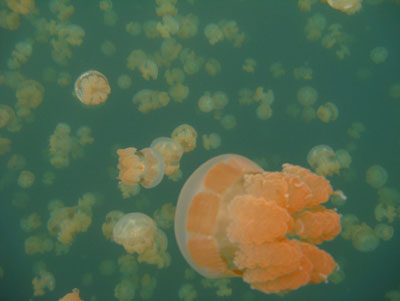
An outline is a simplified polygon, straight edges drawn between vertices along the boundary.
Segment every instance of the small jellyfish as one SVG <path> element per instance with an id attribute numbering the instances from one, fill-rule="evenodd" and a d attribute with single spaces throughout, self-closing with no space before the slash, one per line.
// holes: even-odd
<path id="1" fill-rule="evenodd" d="M 82 300 L 79 295 L 79 289 L 75 288 L 71 291 L 73 292 L 68 293 L 63 297 L 60 299 L 58 300 L 61 301 L 82 301 Z"/>
<path id="2" fill-rule="evenodd" d="M 117 153 L 119 157 L 119 161 L 118 165 L 119 173 L 118 177 L 122 183 L 128 186 L 134 186 L 139 183 L 146 188 L 152 188 L 158 185 L 161 181 L 164 175 L 164 162 L 160 153 L 156 150 L 152 148 L 146 148 L 139 151 L 133 147 L 122 149 L 118 149 Z"/>
<path id="3" fill-rule="evenodd" d="M 371 187 L 376 188 L 376 189 L 381 187 L 384 186 L 387 181 L 388 177 L 388 174 L 385 168 L 380 165 L 374 165 L 370 167 L 369 167 L 367 171 L 366 172 L 366 181 Z"/>
<path id="4" fill-rule="evenodd" d="M 182 124 L 173 130 L 172 135 L 171 133 L 171 138 L 178 142 L 182 147 L 184 151 L 185 152 L 189 152 L 195 149 L 196 145 L 197 135 L 198 135 L 196 130 L 191 126 L 187 124 Z"/>
<path id="5" fill-rule="evenodd" d="M 353 230 L 352 231 L 352 241 L 354 248 L 362 252 L 369 252 L 373 251 L 378 247 L 379 243 L 379 239 L 373 229 L 363 222 L 362 224 L 355 226 Z"/>
<path id="6" fill-rule="evenodd" d="M 375 64 L 379 64 L 385 62 L 388 56 L 388 52 L 386 48 L 384 47 L 376 47 L 370 51 L 370 58 Z"/>
<path id="7" fill-rule="evenodd" d="M 175 215 L 175 234 L 180 251 L 190 266 L 206 278 L 242 277 L 254 289 L 267 293 L 287 292 L 308 284 L 324 282 L 337 266 L 331 255 L 313 245 L 334 239 L 341 231 L 340 216 L 335 210 L 327 209 L 322 205 L 334 191 L 327 180 L 300 166 L 284 164 L 281 172 L 266 172 L 254 162 L 242 156 L 233 154 L 225 154 L 213 158 L 202 164 L 188 179 L 180 192 Z"/>
<path id="8" fill-rule="evenodd" d="M 150 148 L 157 150 L 161 155 L 163 159 L 164 163 L 164 171 L 165 175 L 170 175 L 174 173 L 179 169 L 180 165 L 180 161 L 182 157 L 183 153 L 183 149 L 181 145 L 177 142 L 171 138 L 165 137 L 159 137 L 154 140 L 151 144 Z"/>
<path id="9" fill-rule="evenodd" d="M 97 105 L 105 102 L 107 99 L 111 91 L 107 78 L 101 73 L 97 71 L 92 70 L 84 73 L 79 76 L 74 85 L 75 93 L 79 100 L 86 105 Z"/>
<path id="10" fill-rule="evenodd" d="M 317 90 L 310 86 L 304 86 L 300 88 L 297 93 L 297 98 L 299 103 L 304 106 L 311 106 L 316 102 L 318 98 L 318 94 Z"/>
<path id="11" fill-rule="evenodd" d="M 385 241 L 390 240 L 393 236 L 394 232 L 394 228 L 390 225 L 381 223 L 382 224 L 377 224 L 374 229 L 374 231 L 377 237 Z"/>
<path id="12" fill-rule="evenodd" d="M 132 212 L 124 215 L 115 225 L 113 229 L 113 240 L 118 244 L 122 245 L 128 253 L 143 253 L 146 249 L 151 248 L 153 244 L 154 234 L 157 228 L 156 224 L 153 219 L 142 213 L 136 212 Z"/>
<path id="13" fill-rule="evenodd" d="M 198 106 L 201 112 L 207 113 L 213 111 L 215 106 L 214 101 L 209 92 L 205 92 L 199 99 L 198 102 Z"/>
<path id="14" fill-rule="evenodd" d="M 18 185 L 23 188 L 28 188 L 32 186 L 35 180 L 35 176 L 34 173 L 28 170 L 22 170 L 18 178 Z"/>
<path id="15" fill-rule="evenodd" d="M 326 104 L 319 106 L 317 112 L 317 116 L 322 122 L 326 123 L 336 120 L 338 117 L 339 113 L 338 109 L 336 105 L 330 102 L 327 102 Z"/>
<path id="16" fill-rule="evenodd" d="M 333 149 L 327 145 L 317 145 L 310 150 L 307 155 L 307 162 L 318 175 L 328 176 L 332 176 L 334 174 L 338 174 L 340 169 L 340 164 Z"/>

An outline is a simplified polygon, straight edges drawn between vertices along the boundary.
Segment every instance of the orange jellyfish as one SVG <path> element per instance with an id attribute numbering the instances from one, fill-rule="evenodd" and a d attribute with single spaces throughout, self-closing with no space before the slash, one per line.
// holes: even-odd
<path id="1" fill-rule="evenodd" d="M 156 150 L 152 148 L 146 148 L 139 151 L 133 147 L 122 149 L 118 149 L 117 152 L 119 157 L 119 161 L 118 165 L 119 173 L 118 177 L 122 183 L 128 186 L 134 186 L 139 183 L 146 188 L 151 188 L 157 186 L 161 181 L 164 175 L 164 162 L 160 153 Z"/>
<path id="2" fill-rule="evenodd" d="M 329 183 L 324 177 L 316 175 L 309 170 L 299 166 L 284 164 L 282 172 L 267 172 L 247 158 L 233 154 L 224 154 L 211 159 L 200 166 L 188 179 L 180 192 L 175 215 L 175 235 L 181 252 L 191 267 L 207 278 L 241 277 L 255 289 L 268 293 L 287 292 L 308 284 L 324 282 L 337 266 L 331 255 L 314 245 L 333 239 L 340 231 L 340 215 L 335 211 L 322 206 L 333 192 Z"/>
<path id="3" fill-rule="evenodd" d="M 75 93 L 79 100 L 86 105 L 97 105 L 105 102 L 107 99 L 111 91 L 107 78 L 101 73 L 97 71 L 92 70 L 84 73 L 79 76 L 74 85 Z"/>
<path id="4" fill-rule="evenodd" d="M 58 300 L 61 301 L 82 301 L 82 300 L 79 295 L 79 289 L 75 288 L 74 288 L 71 293 L 67 293 L 65 296 Z"/>

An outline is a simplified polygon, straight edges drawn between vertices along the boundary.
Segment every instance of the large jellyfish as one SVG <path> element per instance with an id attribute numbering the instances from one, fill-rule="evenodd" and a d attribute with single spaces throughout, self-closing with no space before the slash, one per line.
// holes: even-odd
<path id="1" fill-rule="evenodd" d="M 314 245 L 334 239 L 340 231 L 340 215 L 335 211 L 322 206 L 333 192 L 329 183 L 324 177 L 314 174 L 308 169 L 284 163 L 282 172 L 266 172 L 255 163 L 244 157 L 233 154 L 225 154 L 211 159 L 199 167 L 188 179 L 180 192 L 175 215 L 175 235 L 181 252 L 191 267 L 207 278 L 241 277 L 254 288 L 265 293 L 275 293 L 291 291 L 307 284 L 325 282 L 337 266 L 331 255 Z"/>

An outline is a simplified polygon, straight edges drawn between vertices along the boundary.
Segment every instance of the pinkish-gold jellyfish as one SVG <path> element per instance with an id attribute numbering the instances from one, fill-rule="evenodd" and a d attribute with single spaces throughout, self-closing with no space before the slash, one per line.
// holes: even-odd
<path id="1" fill-rule="evenodd" d="M 122 183 L 128 186 L 134 186 L 139 183 L 146 188 L 151 188 L 157 186 L 161 181 L 164 175 L 164 162 L 160 153 L 156 150 L 152 148 L 146 148 L 139 151 L 133 147 L 122 149 L 118 149 L 117 153 L 119 157 L 119 161 L 118 165 L 119 173 L 118 177 Z"/>
<path id="2" fill-rule="evenodd" d="M 71 291 L 73 292 L 68 293 L 63 297 L 60 299 L 58 300 L 61 301 L 82 301 L 82 300 L 79 295 L 79 289 L 75 288 Z"/>
<path id="3" fill-rule="evenodd" d="M 101 73 L 97 71 L 92 70 L 84 73 L 80 75 L 76 81 L 74 86 L 76 95 L 80 101 L 86 105 L 97 105 L 105 102 L 107 99 L 111 91 L 107 78 Z"/>
<path id="4" fill-rule="evenodd" d="M 309 170 L 299 166 L 284 164 L 282 172 L 266 172 L 255 163 L 244 157 L 233 154 L 226 154 L 211 159 L 200 166 L 188 179 L 181 190 L 177 205 L 175 219 L 175 235 L 181 252 L 191 267 L 207 278 L 241 277 L 255 289 L 268 293 L 287 292 L 308 284 L 324 282 L 337 266 L 331 255 L 314 245 L 333 239 L 341 231 L 340 216 L 335 210 L 327 209 L 322 205 L 333 192 L 329 183 L 324 177 L 314 174 Z"/>

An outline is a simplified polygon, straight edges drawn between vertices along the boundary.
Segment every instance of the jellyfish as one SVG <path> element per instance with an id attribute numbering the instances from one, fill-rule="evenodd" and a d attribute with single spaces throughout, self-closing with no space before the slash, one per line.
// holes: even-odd
<path id="1" fill-rule="evenodd" d="M 73 292 L 68 293 L 63 297 L 60 299 L 58 300 L 61 301 L 82 301 L 82 300 L 79 295 L 79 289 L 75 288 L 71 291 Z"/>
<path id="2" fill-rule="evenodd" d="M 386 224 L 380 223 L 382 224 L 377 224 L 374 229 L 374 231 L 377 237 L 385 241 L 389 240 L 393 237 L 394 231 L 394 230 L 393 226 Z"/>
<path id="3" fill-rule="evenodd" d="M 180 251 L 190 266 L 206 278 L 242 277 L 252 288 L 267 293 L 277 293 L 291 291 L 308 284 L 324 282 L 337 266 L 331 255 L 314 245 L 333 240 L 340 232 L 340 216 L 335 210 L 327 209 L 322 205 L 334 191 L 327 180 L 302 167 L 284 163 L 282 172 L 266 172 L 253 161 L 236 154 L 226 154 L 212 158 L 201 165 L 188 179 L 180 192 L 175 215 L 175 234 Z"/>
<path id="4" fill-rule="evenodd" d="M 167 242 L 167 238 L 164 232 L 158 228 L 154 220 L 145 214 L 137 212 L 133 212 L 125 215 L 117 222 L 113 229 L 113 241 L 123 246 L 128 253 L 138 253 L 138 262 L 146 262 L 150 264 L 155 264 L 160 268 L 168 266 L 170 262 L 170 258 L 167 252 L 166 254 Z"/>
<path id="5" fill-rule="evenodd" d="M 204 34 L 208 41 L 209 41 L 210 45 L 214 45 L 224 39 L 224 34 L 220 27 L 216 24 L 214 23 L 210 23 L 205 27 L 204 32 Z"/>
<path id="6" fill-rule="evenodd" d="M 22 170 L 18 178 L 18 185 L 22 188 L 28 188 L 32 186 L 35 180 L 35 176 L 34 173 L 28 170 Z"/>
<path id="7" fill-rule="evenodd" d="M 52 273 L 45 270 L 40 270 L 38 276 L 34 277 L 33 281 L 32 281 L 34 292 L 34 296 L 41 296 L 46 294 L 45 289 L 50 290 L 48 291 L 53 291 L 55 287 L 55 278 L 53 274 Z"/>
<path id="8" fill-rule="evenodd" d="M 215 103 L 214 105 L 214 100 L 211 96 L 209 92 L 205 92 L 200 98 L 198 101 L 198 106 L 201 112 L 207 113 L 213 111 L 211 110 L 214 110 Z"/>
<path id="9" fill-rule="evenodd" d="M 359 224 L 361 225 L 357 225 L 353 227 L 352 234 L 352 242 L 355 249 L 362 252 L 370 252 L 375 250 L 379 245 L 379 238 L 372 228 L 366 224 L 364 223 Z"/>
<path id="10" fill-rule="evenodd" d="M 318 94 L 317 90 L 310 86 L 304 86 L 300 88 L 297 93 L 297 98 L 299 103 L 304 106 L 311 106 L 316 102 L 318 98 Z"/>
<path id="11" fill-rule="evenodd" d="M 322 122 L 326 123 L 336 120 L 338 117 L 339 112 L 337 106 L 334 104 L 330 102 L 327 102 L 326 104 L 319 106 L 317 112 L 317 116 Z"/>
<path id="12" fill-rule="evenodd" d="M 215 133 L 211 133 L 209 134 L 203 134 L 202 136 L 202 140 L 204 149 L 209 150 L 215 149 L 221 146 L 221 138 L 219 134 Z"/>
<path id="13" fill-rule="evenodd" d="M 193 127 L 187 124 L 182 124 L 174 129 L 171 135 L 171 138 L 175 140 L 177 142 L 182 146 L 184 152 L 189 152 L 195 149 L 196 148 L 197 132 Z"/>
<path id="14" fill-rule="evenodd" d="M 205 64 L 205 69 L 208 74 L 212 76 L 214 76 L 221 72 L 221 65 L 218 60 L 214 59 L 215 58 L 209 58 Z"/>
<path id="15" fill-rule="evenodd" d="M 350 15 L 353 14 L 361 9 L 361 4 L 362 0 L 323 0 L 323 1 L 328 3 L 331 7 L 337 10 L 339 10 L 346 13 Z"/>
<path id="16" fill-rule="evenodd" d="M 150 148 L 157 150 L 161 155 L 163 159 L 164 165 L 164 171 L 165 175 L 170 175 L 178 171 L 183 153 L 183 149 L 181 145 L 177 142 L 171 138 L 167 137 L 159 137 L 154 140 L 151 144 Z"/>
<path id="17" fill-rule="evenodd" d="M 107 99 L 111 91 L 107 78 L 101 73 L 97 71 L 91 70 L 80 75 L 76 80 L 74 85 L 75 93 L 79 100 L 86 105 L 97 105 L 105 102 Z"/>
<path id="18" fill-rule="evenodd" d="M 384 186 L 387 181 L 388 177 L 388 174 L 385 168 L 380 165 L 374 165 L 370 167 L 369 167 L 366 172 L 366 181 L 371 187 L 376 188 L 376 189 Z"/>
<path id="19" fill-rule="evenodd" d="M 330 146 L 326 145 L 317 145 L 312 148 L 307 155 L 307 162 L 318 175 L 327 176 L 331 176 L 334 174 L 338 174 L 341 166 L 334 151 Z"/>
<path id="20" fill-rule="evenodd" d="M 6 105 L 0 104 L 0 128 L 2 128 L 12 124 L 16 117 L 14 111 L 10 106 Z"/>
<path id="21" fill-rule="evenodd" d="M 145 148 L 140 151 L 133 147 L 122 149 L 118 149 L 117 153 L 119 157 L 119 161 L 118 165 L 119 173 L 118 177 L 122 183 L 128 186 L 134 186 L 139 183 L 146 188 L 152 188 L 158 185 L 161 181 L 164 175 L 164 162 L 160 153 L 156 150 L 152 148 Z"/>
<path id="22" fill-rule="evenodd" d="M 242 70 L 249 73 L 254 73 L 257 63 L 254 59 L 250 58 L 246 58 L 242 66 Z"/>
<path id="23" fill-rule="evenodd" d="M 370 58 L 375 64 L 379 64 L 385 62 L 388 56 L 388 52 L 386 48 L 384 47 L 376 47 L 372 49 L 370 53 Z"/>
<path id="24" fill-rule="evenodd" d="M 151 247 L 153 243 L 154 232 L 156 231 L 157 227 L 155 222 L 151 218 L 144 214 L 137 212 L 126 214 L 118 220 L 113 229 L 113 238 L 114 242 L 123 246 L 128 253 L 143 253 L 147 249 Z"/>

